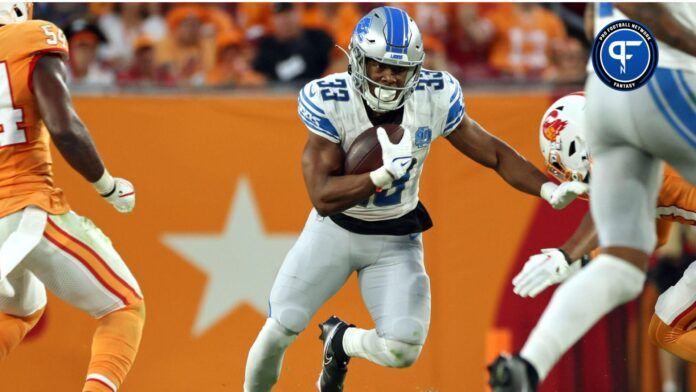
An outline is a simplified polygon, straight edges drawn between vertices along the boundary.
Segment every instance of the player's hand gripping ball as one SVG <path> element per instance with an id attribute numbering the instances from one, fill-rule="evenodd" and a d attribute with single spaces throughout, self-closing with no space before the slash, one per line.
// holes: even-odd
<path id="1" fill-rule="evenodd" d="M 412 152 L 412 143 L 410 131 L 396 124 L 388 124 L 368 129 L 359 135 L 352 144 L 346 154 L 344 169 L 344 174 L 356 174 L 369 173 L 374 185 L 380 188 L 387 189 L 393 181 L 397 180 L 404 176 L 411 167 L 413 161 Z"/>
<path id="2" fill-rule="evenodd" d="M 402 139 L 404 130 L 400 125 L 394 124 L 389 124 L 370 128 L 361 133 L 353 142 L 346 153 L 344 167 L 344 174 L 348 175 L 353 174 L 361 174 L 370 172 L 380 168 L 383 164 L 382 149 L 377 133 L 378 128 L 383 128 L 391 143 L 397 143 Z"/>

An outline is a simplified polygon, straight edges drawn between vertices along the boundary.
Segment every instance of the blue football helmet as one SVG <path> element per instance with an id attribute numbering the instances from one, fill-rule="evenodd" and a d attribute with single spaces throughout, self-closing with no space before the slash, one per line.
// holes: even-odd
<path id="1" fill-rule="evenodd" d="M 392 7 L 380 7 L 372 10 L 359 21 L 352 35 L 348 49 L 348 53 L 351 75 L 354 87 L 365 100 L 371 109 L 377 112 L 387 112 L 401 108 L 416 88 L 425 55 L 422 36 L 417 26 L 411 17 L 403 10 Z M 406 83 L 403 87 L 386 86 L 370 79 L 367 74 L 366 63 L 367 58 L 383 63 L 408 68 Z M 374 86 L 374 95 L 370 88 L 370 85 Z"/>

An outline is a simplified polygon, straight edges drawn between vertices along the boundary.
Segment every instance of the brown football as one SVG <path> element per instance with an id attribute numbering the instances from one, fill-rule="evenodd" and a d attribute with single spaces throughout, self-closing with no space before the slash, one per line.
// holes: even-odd
<path id="1" fill-rule="evenodd" d="M 378 140 L 376 132 L 379 127 L 384 128 L 392 143 L 397 143 L 401 140 L 404 130 L 399 124 L 386 124 L 384 125 L 376 126 L 368 129 L 361 133 L 353 142 L 349 148 L 345 156 L 344 171 L 345 175 L 352 174 L 360 174 L 370 172 L 377 169 L 383 165 L 381 147 Z"/>

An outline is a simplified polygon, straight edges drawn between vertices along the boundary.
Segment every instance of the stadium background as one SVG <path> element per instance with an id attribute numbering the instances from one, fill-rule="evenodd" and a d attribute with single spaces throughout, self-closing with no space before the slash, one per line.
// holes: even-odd
<path id="1" fill-rule="evenodd" d="M 37 4 L 36 16 L 63 25 L 71 45 L 71 79 L 77 110 L 90 129 L 111 172 L 131 179 L 138 191 L 137 209 L 130 215 L 119 215 L 98 199 L 88 185 L 54 151 L 56 179 L 77 212 L 91 218 L 108 234 L 138 279 L 148 300 L 148 319 L 139 358 L 123 387 L 124 391 L 217 391 L 241 389 L 246 354 L 264 320 L 267 296 L 276 269 L 302 227 L 311 206 L 304 190 L 299 160 L 307 132 L 296 116 L 296 92 L 306 75 L 283 79 L 260 71 L 280 68 L 257 63 L 265 43 L 285 42 L 278 29 L 315 29 L 343 46 L 356 19 L 375 4 L 227 4 L 211 5 L 169 4 L 129 5 Z M 431 330 L 420 360 L 410 369 L 384 369 L 359 360 L 352 363 L 346 389 L 357 391 L 485 391 L 485 364 L 501 350 L 518 350 L 549 299 L 550 292 L 533 301 L 513 296 L 510 280 L 528 257 L 542 247 L 559 246 L 588 207 L 583 200 L 558 213 L 537 199 L 515 192 L 493 173 L 462 157 L 444 141 L 434 142 L 421 185 L 421 197 L 434 218 L 435 227 L 424 236 L 433 299 Z M 537 132 L 540 116 L 555 97 L 581 88 L 588 42 L 582 37 L 582 4 L 432 4 L 406 6 L 428 37 L 430 66 L 448 69 L 463 82 L 467 113 L 541 167 Z M 571 351 L 554 371 L 541 391 L 658 391 L 662 383 L 655 349 L 646 343 L 645 332 L 656 294 L 651 284 L 640 299 L 613 312 Z M 27 340 L 0 368 L 2 391 L 71 391 L 79 387 L 87 361 L 94 321 L 51 296 L 45 317 Z M 333 312 L 364 328 L 372 325 L 353 278 L 319 313 L 287 353 L 278 391 L 310 391 L 320 368 L 321 348 L 314 325 Z M 339 51 L 328 49 L 326 66 L 312 77 L 346 66 Z M 178 40 L 182 27 L 196 32 L 197 41 Z M 161 31 L 159 38 L 144 34 Z"/>

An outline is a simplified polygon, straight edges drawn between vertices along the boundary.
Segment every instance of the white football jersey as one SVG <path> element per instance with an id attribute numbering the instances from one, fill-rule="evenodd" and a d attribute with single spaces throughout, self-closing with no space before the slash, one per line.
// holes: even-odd
<path id="1" fill-rule="evenodd" d="M 658 67 L 663 68 L 686 70 L 692 72 L 696 72 L 696 58 L 674 48 L 660 40 L 657 40 L 657 44 L 659 53 L 658 62 Z M 622 13 L 611 3 L 595 3 L 594 28 L 595 35 L 611 22 L 624 19 L 629 19 L 626 15 Z M 692 30 L 696 30 L 696 3 L 682 2 L 684 3 L 665 3 L 664 5 L 678 21 L 688 27 Z M 587 69 L 593 72 L 592 62 L 590 58 Z"/>
<path id="2" fill-rule="evenodd" d="M 422 70 L 417 88 L 405 103 L 401 126 L 410 130 L 413 142 L 413 153 L 416 163 L 404 177 L 395 181 L 390 189 L 372 195 L 366 202 L 346 210 L 344 214 L 361 220 L 374 221 L 398 218 L 413 210 L 417 206 L 420 175 L 432 141 L 441 136 L 446 136 L 456 128 L 464 116 L 464 105 L 461 87 L 458 81 L 447 72 Z M 310 131 L 340 145 L 343 151 L 347 151 L 355 139 L 364 131 L 373 127 L 361 96 L 353 89 L 350 75 L 346 72 L 329 75 L 310 82 L 301 89 L 298 99 L 298 114 Z"/>

